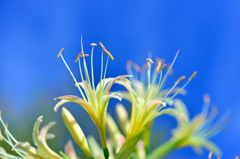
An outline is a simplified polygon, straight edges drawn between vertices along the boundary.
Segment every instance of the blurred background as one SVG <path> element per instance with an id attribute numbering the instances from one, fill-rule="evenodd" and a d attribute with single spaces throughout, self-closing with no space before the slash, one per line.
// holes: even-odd
<path id="1" fill-rule="evenodd" d="M 230 1 L 186 0 L 176 0 L 170 1 L 166 0 L 134 1 L 119 0 L 115 1 L 105 0 L 100 2 L 91 0 L 85 1 L 45 1 L 39 0 L 7 1 L 1 0 L 0 5 L 0 106 L 3 119 L 9 123 L 9 128 L 19 141 L 31 140 L 32 127 L 38 116 L 43 115 L 44 124 L 50 121 L 57 121 L 57 125 L 51 131 L 57 133 L 57 137 L 48 143 L 56 150 L 63 150 L 63 146 L 70 138 L 62 121 L 60 112 L 56 113 L 52 110 L 56 103 L 53 99 L 58 96 L 71 94 L 79 95 L 71 77 L 61 60 L 56 58 L 60 49 L 64 47 L 63 55 L 74 73 L 79 79 L 78 65 L 74 61 L 77 55 L 81 51 L 80 46 L 81 36 L 82 34 L 85 51 L 89 53 L 91 49 L 89 45 L 92 42 L 102 42 L 115 58 L 114 61 L 109 61 L 107 76 L 112 77 L 119 75 L 126 74 L 125 65 L 128 60 L 132 59 L 140 65 L 144 63 L 148 53 L 152 53 L 153 58 L 158 57 L 164 58 L 167 63 L 171 62 L 177 51 L 180 47 L 180 53 L 174 67 L 174 74 L 169 79 L 169 87 L 181 75 L 190 76 L 195 69 L 198 73 L 196 77 L 187 87 L 188 95 L 180 96 L 187 105 L 192 117 L 200 112 L 203 104 L 202 95 L 208 93 L 211 97 L 212 103 L 217 105 L 220 115 L 232 110 L 231 122 L 224 131 L 212 139 L 221 148 L 224 158 L 233 158 L 240 153 L 239 149 L 240 115 L 240 87 L 239 83 L 240 75 L 240 1 L 234 0 Z M 152 134 L 153 148 L 168 139 L 171 135 L 168 131 L 176 126 L 175 120 L 170 117 L 160 117 L 155 122 Z M 76 117 L 85 133 L 98 136 L 95 126 L 90 121 L 88 115 L 78 106 L 74 104 L 67 104 L 66 106 Z M 197 156 L 191 148 L 185 148 L 174 152 L 166 158 L 179 158 L 183 159 L 198 158 L 207 158 L 208 152 L 204 150 L 201 155 Z M 99 78 L 100 65 L 100 58 L 101 49 L 99 45 L 95 50 L 94 63 L 97 83 Z M 112 100 L 108 109 L 110 113 L 114 115 L 116 101 Z M 130 104 L 126 102 L 126 108 L 130 111 Z M 82 151 L 77 148 L 78 154 Z"/>

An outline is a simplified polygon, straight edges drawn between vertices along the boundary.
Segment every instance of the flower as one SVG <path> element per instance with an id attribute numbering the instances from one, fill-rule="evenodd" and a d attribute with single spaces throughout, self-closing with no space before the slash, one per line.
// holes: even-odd
<path id="1" fill-rule="evenodd" d="M 154 62 L 149 58 L 147 58 L 147 65 L 144 65 L 142 69 L 136 64 L 131 61 L 128 62 L 127 67 L 128 72 L 134 76 L 130 79 L 131 83 L 125 87 L 128 88 L 129 93 L 121 92 L 124 98 L 132 102 L 132 110 L 130 122 L 128 131 L 126 139 L 119 152 L 117 157 L 122 158 L 126 158 L 134 148 L 134 146 L 128 146 L 131 145 L 136 145 L 138 140 L 140 139 L 143 133 L 145 133 L 144 138 L 145 149 L 148 154 L 149 147 L 149 133 L 153 119 L 161 115 L 165 114 L 169 114 L 178 115 L 187 121 L 185 114 L 177 109 L 171 108 L 164 109 L 167 104 L 172 101 L 175 96 L 180 93 L 184 93 L 184 89 L 187 85 L 194 77 L 196 74 L 196 72 L 193 73 L 184 85 L 180 89 L 175 87 L 186 77 L 184 76 L 180 77 L 174 84 L 171 89 L 167 90 L 163 90 L 163 86 L 165 83 L 167 78 L 178 55 L 179 49 L 172 63 L 169 67 L 165 75 L 162 77 L 164 66 L 165 68 L 166 64 L 162 64 L 162 61 L 158 59 L 153 75 L 151 75 L 151 66 Z M 133 72 L 132 67 L 136 70 Z M 169 96 L 170 94 L 174 94 L 170 97 Z M 139 75 L 139 71 L 140 73 L 140 78 Z"/>
<path id="2" fill-rule="evenodd" d="M 56 99 L 62 99 L 55 105 L 54 110 L 57 111 L 59 107 L 65 103 L 70 102 L 74 102 L 82 106 L 88 113 L 95 124 L 99 131 L 102 143 L 102 147 L 104 152 L 104 156 L 108 159 L 109 153 L 107 148 L 106 135 L 106 123 L 107 109 L 108 103 L 111 98 L 115 98 L 121 100 L 122 96 L 117 92 L 113 93 L 109 93 L 110 90 L 113 84 L 119 82 L 117 81 L 122 81 L 124 86 L 125 81 L 126 81 L 125 77 L 131 77 L 127 75 L 120 76 L 113 78 L 106 78 L 106 74 L 109 57 L 113 60 L 114 58 L 101 42 L 99 42 L 102 48 L 101 69 L 100 81 L 96 88 L 95 87 L 94 77 L 93 60 L 93 52 L 94 48 L 97 44 L 94 43 L 90 44 L 92 46 L 91 59 L 91 81 L 88 71 L 85 58 L 89 55 L 84 53 L 82 44 L 81 46 L 82 50 L 77 57 L 75 61 L 79 63 L 80 74 L 82 82 L 78 82 L 68 66 L 62 55 L 62 51 L 63 49 L 59 52 L 58 57 L 61 57 L 63 61 L 70 73 L 74 80 L 75 84 L 79 91 L 82 97 L 72 96 L 74 95 L 68 95 L 55 98 Z M 104 74 L 103 71 L 103 51 L 109 55 L 107 59 Z M 81 66 L 81 61 L 80 57 L 82 57 L 83 61 L 85 79 L 84 80 L 83 72 Z"/>
<path id="3" fill-rule="evenodd" d="M 24 159 L 34 158 L 41 159 L 49 159 L 47 158 L 56 159 L 63 159 L 63 157 L 62 157 L 56 153 L 48 146 L 46 141 L 47 139 L 51 139 L 55 137 L 53 134 L 48 133 L 49 129 L 56 124 L 54 123 L 56 122 L 49 122 L 49 124 L 45 125 L 39 132 L 39 128 L 42 121 L 42 116 L 39 117 L 36 122 L 33 129 L 33 139 L 34 143 L 37 148 L 36 148 L 32 146 L 27 142 L 20 142 L 15 139 L 8 129 L 6 125 L 2 119 L 0 114 L 0 120 L 4 128 L 6 137 L 5 137 L 0 133 L 1 138 L 10 146 L 11 146 L 12 150 L 16 152 L 16 154 Z M 19 158 L 19 157 L 9 154 L 2 148 L 0 150 L 0 157 L 5 158 Z"/>
<path id="4" fill-rule="evenodd" d="M 204 105 L 201 113 L 195 116 L 192 120 L 187 121 L 180 119 L 182 118 L 176 117 L 176 118 L 178 122 L 178 126 L 173 132 L 173 137 L 166 143 L 155 149 L 150 156 L 150 157 L 157 158 L 155 157 L 160 158 L 164 156 L 169 153 L 172 149 L 180 148 L 184 147 L 189 146 L 193 147 L 196 152 L 201 152 L 201 148 L 203 147 L 207 149 L 213 153 L 220 156 L 221 152 L 217 145 L 214 144 L 210 139 L 217 134 L 222 131 L 222 130 L 226 125 L 228 123 L 229 113 L 227 113 L 223 116 L 220 119 L 216 120 L 217 110 L 215 106 L 212 106 L 212 111 L 209 111 L 210 106 L 210 99 L 208 95 L 204 95 Z M 186 114 L 188 119 L 189 119 L 188 111 L 186 107 L 181 100 L 177 99 L 176 98 L 173 102 L 173 103 L 176 108 L 177 109 L 183 112 Z M 165 153 L 162 152 L 165 150 Z"/>

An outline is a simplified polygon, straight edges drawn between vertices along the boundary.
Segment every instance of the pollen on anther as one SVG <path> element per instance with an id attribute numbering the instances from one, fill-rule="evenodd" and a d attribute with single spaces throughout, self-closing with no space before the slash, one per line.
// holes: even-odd
<path id="1" fill-rule="evenodd" d="M 75 64 L 77 62 L 79 58 L 82 53 L 83 52 L 80 52 L 75 60 Z"/>
<path id="2" fill-rule="evenodd" d="M 64 49 L 63 47 L 59 52 L 57 57 L 58 59 Z"/>
<path id="3" fill-rule="evenodd" d="M 193 73 L 189 78 L 188 81 L 190 81 L 196 76 L 197 72 L 196 71 L 194 72 Z"/>
<path id="4" fill-rule="evenodd" d="M 157 68 L 157 73 L 160 73 L 165 66 L 166 68 L 166 64 L 162 65 L 158 70 Z"/>
<path id="5" fill-rule="evenodd" d="M 185 76 L 180 77 L 177 81 L 176 79 L 175 84 L 178 83 L 184 79 L 185 79 Z"/>
<path id="6" fill-rule="evenodd" d="M 0 128 L 0 141 L 3 141 L 1 130 Z"/>
<path id="7" fill-rule="evenodd" d="M 147 61 L 153 64 L 153 62 L 150 58 L 146 58 Z"/>
<path id="8" fill-rule="evenodd" d="M 213 158 L 212 157 L 212 152 L 211 150 L 208 156 L 209 159 Z"/>
<path id="9" fill-rule="evenodd" d="M 5 126 L 6 128 L 5 127 L 4 131 L 5 136 L 7 134 L 7 130 L 5 130 L 8 128 L 8 124 L 6 122 Z"/>
<path id="10" fill-rule="evenodd" d="M 88 57 L 90 55 L 88 54 L 83 54 L 85 55 L 80 55 L 80 57 Z"/>
<path id="11" fill-rule="evenodd" d="M 109 51 L 107 51 L 103 44 L 100 42 L 99 43 L 104 51 L 108 54 L 111 59 L 113 60 L 114 58 Z"/>
<path id="12" fill-rule="evenodd" d="M 97 44 L 95 43 L 91 43 L 90 46 L 97 46 Z"/>

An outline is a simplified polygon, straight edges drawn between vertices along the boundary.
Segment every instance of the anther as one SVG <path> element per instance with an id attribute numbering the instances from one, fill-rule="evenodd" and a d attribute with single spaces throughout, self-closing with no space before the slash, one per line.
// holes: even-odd
<path id="1" fill-rule="evenodd" d="M 194 72 L 193 73 L 188 80 L 189 81 L 190 81 L 196 76 L 197 72 L 196 71 Z"/>
<path id="2" fill-rule="evenodd" d="M 151 66 L 150 62 L 147 62 L 148 69 L 149 68 L 151 68 Z"/>
<path id="3" fill-rule="evenodd" d="M 97 44 L 95 43 L 91 43 L 90 46 L 97 46 Z"/>
<path id="4" fill-rule="evenodd" d="M 4 131 L 5 136 L 7 134 L 7 130 L 6 130 L 8 128 L 8 124 L 6 123 L 5 125 L 6 129 L 5 128 Z"/>
<path id="5" fill-rule="evenodd" d="M 0 141 L 3 141 L 1 130 L 0 128 Z"/>
<path id="6" fill-rule="evenodd" d="M 57 57 L 58 59 L 64 49 L 63 47 L 59 52 Z"/>
<path id="7" fill-rule="evenodd" d="M 83 54 L 85 55 L 80 55 L 80 57 L 88 57 L 90 55 L 88 54 Z"/>
<path id="8" fill-rule="evenodd" d="M 204 103 L 205 105 L 209 105 L 211 103 L 210 96 L 208 94 L 204 94 L 203 97 Z"/>
<path id="9" fill-rule="evenodd" d="M 114 58 L 109 51 L 107 51 L 103 44 L 100 42 L 99 43 L 104 51 L 108 54 L 111 59 L 113 60 Z"/>
<path id="10" fill-rule="evenodd" d="M 180 77 L 178 80 L 176 80 L 174 84 L 176 84 L 183 80 L 184 78 L 185 80 L 185 76 Z"/>
<path id="11" fill-rule="evenodd" d="M 157 73 L 159 73 L 163 70 L 162 69 L 167 65 L 166 64 L 162 65 L 158 70 L 157 68 Z"/>
<path id="12" fill-rule="evenodd" d="M 126 65 L 126 69 L 129 70 L 133 64 L 132 60 L 128 60 Z"/>
<path id="13" fill-rule="evenodd" d="M 161 65 L 161 61 L 156 62 L 158 63 L 156 71 L 160 69 Z"/>
<path id="14" fill-rule="evenodd" d="M 146 58 L 147 61 L 153 64 L 153 62 L 150 58 Z"/>
<path id="15" fill-rule="evenodd" d="M 132 64 L 134 65 L 132 65 L 134 69 L 138 72 L 142 71 L 141 70 L 140 66 L 135 63 Z"/>
<path id="16" fill-rule="evenodd" d="M 212 151 L 210 151 L 208 158 L 211 159 L 212 157 Z"/>
<path id="17" fill-rule="evenodd" d="M 83 52 L 80 52 L 75 60 L 75 64 L 77 62 L 79 58 L 82 53 Z"/>

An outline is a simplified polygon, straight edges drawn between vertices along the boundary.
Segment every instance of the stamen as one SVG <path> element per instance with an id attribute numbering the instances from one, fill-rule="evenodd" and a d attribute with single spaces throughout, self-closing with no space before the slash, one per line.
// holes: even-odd
<path id="1" fill-rule="evenodd" d="M 63 47 L 59 52 L 57 57 L 58 59 L 64 49 Z"/>
<path id="2" fill-rule="evenodd" d="M 171 76 L 174 72 L 173 71 L 173 69 L 169 63 L 167 66 L 168 69 L 170 69 L 169 73 Z"/>
<path id="3" fill-rule="evenodd" d="M 157 73 L 160 73 L 165 66 L 166 68 L 166 64 L 162 65 L 158 70 L 157 68 Z"/>
<path id="4" fill-rule="evenodd" d="M 193 73 L 188 80 L 189 81 L 190 81 L 196 76 L 197 72 L 196 71 L 194 72 Z"/>
<path id="5" fill-rule="evenodd" d="M 5 129 L 8 129 L 8 124 L 6 122 L 4 132 L 5 136 L 7 134 L 7 130 Z"/>
<path id="6" fill-rule="evenodd" d="M 208 94 L 204 94 L 203 98 L 204 102 L 205 105 L 209 105 L 211 103 L 210 96 Z"/>
<path id="7" fill-rule="evenodd" d="M 148 69 L 149 68 L 151 68 L 151 66 L 150 62 L 147 62 Z"/>
<path id="8" fill-rule="evenodd" d="M 235 159 L 239 159 L 239 156 L 236 156 Z"/>
<path id="9" fill-rule="evenodd" d="M 210 151 L 208 158 L 211 159 L 212 157 L 212 151 Z"/>
<path id="10" fill-rule="evenodd" d="M 140 66 L 135 63 L 132 64 L 134 65 L 132 65 L 134 69 L 138 72 L 142 71 L 141 70 Z"/>
<path id="11" fill-rule="evenodd" d="M 0 128 L 0 141 L 3 141 L 1 130 Z"/>
<path id="12" fill-rule="evenodd" d="M 90 55 L 88 54 L 83 54 L 85 55 L 80 55 L 80 57 L 88 57 Z"/>
<path id="13" fill-rule="evenodd" d="M 220 159 L 220 156 L 218 156 L 217 159 Z"/>
<path id="14" fill-rule="evenodd" d="M 128 60 L 126 65 L 126 69 L 129 70 L 133 64 L 132 60 Z"/>
<path id="15" fill-rule="evenodd" d="M 154 63 L 150 58 L 146 58 L 147 61 L 153 64 Z"/>
<path id="16" fill-rule="evenodd" d="M 184 78 L 185 80 L 185 76 L 180 77 L 178 80 L 176 80 L 174 84 L 176 84 L 183 80 Z"/>
<path id="17" fill-rule="evenodd" d="M 109 51 L 107 51 L 103 44 L 100 42 L 99 43 L 104 51 L 108 54 L 111 59 L 113 60 L 114 58 Z"/>
<path id="18" fill-rule="evenodd" d="M 75 64 L 77 62 L 80 56 L 83 52 L 80 52 L 75 60 Z"/>
<path id="19" fill-rule="evenodd" d="M 156 71 L 156 73 L 158 69 L 159 70 L 161 66 L 161 61 L 156 62 L 158 63 Z"/>
<path id="20" fill-rule="evenodd" d="M 140 70 L 141 73 L 144 73 L 148 67 L 146 63 L 145 62 L 142 66 L 142 68 Z"/>
<path id="21" fill-rule="evenodd" d="M 95 43 L 91 43 L 90 46 L 97 46 L 97 44 Z"/>

